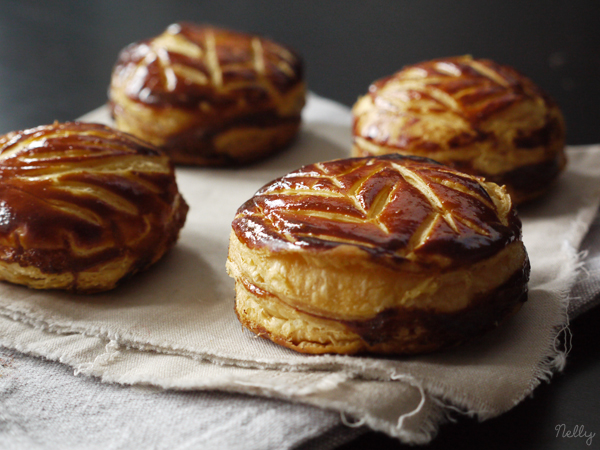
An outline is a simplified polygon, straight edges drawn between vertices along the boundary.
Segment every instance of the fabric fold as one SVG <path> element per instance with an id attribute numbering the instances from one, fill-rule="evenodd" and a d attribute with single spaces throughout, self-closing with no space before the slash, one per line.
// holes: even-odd
<path id="1" fill-rule="evenodd" d="M 7 284 L 0 285 L 0 345 L 28 354 L 59 361 L 72 367 L 77 374 L 97 377 L 106 382 L 186 390 L 215 390 L 283 399 L 337 411 L 408 443 L 428 443 L 445 417 L 455 409 L 485 419 L 504 413 L 525 398 L 543 380 L 562 367 L 565 353 L 556 342 L 567 323 L 568 296 L 582 263 L 578 249 L 596 213 L 600 197 L 600 145 L 568 148 L 569 167 L 547 196 L 534 204 L 521 207 L 524 240 L 532 265 L 529 299 L 518 314 L 486 336 L 450 351 L 408 358 L 326 355 L 302 355 L 263 340 L 242 329 L 233 312 L 233 282 L 224 271 L 230 226 L 235 210 L 262 185 L 302 165 L 347 156 L 350 148 L 350 112 L 347 108 L 312 94 L 303 116 L 304 124 L 297 142 L 285 152 L 261 164 L 239 169 L 178 168 L 176 177 L 181 191 L 191 207 L 178 244 L 160 263 L 111 292 L 90 296 L 79 296 L 56 292 L 35 291 Z M 100 108 L 81 119 L 111 124 L 106 108 Z"/>

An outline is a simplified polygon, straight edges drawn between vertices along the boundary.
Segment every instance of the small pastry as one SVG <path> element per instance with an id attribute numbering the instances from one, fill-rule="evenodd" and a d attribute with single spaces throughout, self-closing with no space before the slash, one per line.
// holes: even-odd
<path id="1" fill-rule="evenodd" d="M 305 87 L 302 62 L 292 50 L 265 38 L 209 26 L 201 26 L 188 23 L 178 23 L 170 26 L 157 37 L 132 44 L 121 51 L 113 71 L 109 92 L 109 103 L 117 128 L 135 135 L 163 149 L 176 164 L 216 166 L 243 164 L 262 158 L 286 147 L 296 136 L 300 125 L 302 109 L 305 103 Z"/>
<path id="2" fill-rule="evenodd" d="M 308 165 L 266 185 L 240 207 L 232 223 L 227 269 L 235 281 L 235 310 L 242 324 L 258 335 L 300 352 L 353 354 L 359 352 L 394 354 L 417 354 L 457 345 L 485 332 L 516 312 L 527 298 L 529 260 L 521 238 L 521 223 L 505 190 L 495 184 L 423 158 L 392 154 L 379 157 L 350 158 Z"/>
<path id="3" fill-rule="evenodd" d="M 79 293 L 91 293 L 112 289 L 121 280 L 155 263 L 174 245 L 186 218 L 188 207 L 178 191 L 171 161 L 161 151 L 131 136 L 98 124 L 73 122 L 43 126 L 0 136 L 0 172 L 2 179 L 0 186 L 0 279 L 37 289 L 62 289 Z"/>
<path id="4" fill-rule="evenodd" d="M 547 190 L 565 167 L 565 127 L 563 117 L 557 104 L 530 80 L 513 69 L 488 60 L 462 56 L 434 60 L 408 66 L 393 75 L 374 82 L 366 95 L 360 97 L 353 107 L 353 156 L 362 156 L 395 153 L 428 157 L 470 174 L 482 176 L 500 185 L 505 185 L 515 204 L 520 204 L 540 196 Z"/>

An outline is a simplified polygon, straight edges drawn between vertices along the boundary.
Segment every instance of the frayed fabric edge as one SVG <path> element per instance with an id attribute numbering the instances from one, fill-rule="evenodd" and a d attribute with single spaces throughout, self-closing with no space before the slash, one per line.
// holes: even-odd
<path id="1" fill-rule="evenodd" d="M 422 384 L 409 375 L 391 376 L 391 379 L 411 384 L 421 392 L 421 400 L 416 409 L 400 417 L 397 423 L 382 420 L 364 411 L 337 410 L 343 417 L 354 416 L 358 421 L 357 425 L 366 426 L 375 431 L 380 431 L 405 443 L 420 445 L 430 442 L 437 434 L 441 425 L 449 421 L 457 414 L 476 417 L 481 421 L 500 415 L 496 413 L 488 413 L 483 408 L 475 412 L 461 406 L 460 403 L 466 404 L 470 402 L 457 402 L 455 392 L 451 403 L 447 398 L 448 391 L 443 395 L 444 389 Z M 105 339 L 105 351 L 97 355 L 93 361 L 80 364 L 74 364 L 63 357 L 54 358 L 75 368 L 75 374 L 97 377 L 106 382 L 132 385 L 136 384 L 163 385 L 154 379 L 136 381 L 106 377 L 102 370 L 103 365 L 108 364 L 120 355 L 120 350 L 129 347 L 115 340 Z M 229 392 L 277 398 L 304 403 L 300 397 L 333 388 L 342 381 L 349 378 L 349 374 L 345 374 L 338 380 L 329 380 L 332 384 L 320 386 L 312 390 L 275 389 L 271 386 L 241 385 L 237 389 L 209 385 L 205 386 L 197 385 L 188 389 L 213 389 Z M 531 387 L 531 391 L 543 381 L 549 381 L 553 374 L 564 369 L 564 362 L 568 353 L 557 348 L 560 332 L 570 333 L 567 321 L 564 327 L 553 338 L 552 352 L 541 366 L 536 377 L 538 381 Z M 428 409 L 420 420 L 419 428 L 414 429 L 405 427 L 403 422 L 422 411 Z M 569 298 L 565 295 L 562 302 L 564 318 L 568 320 L 566 313 Z M 227 361 L 219 361 L 195 357 L 197 359 L 228 366 Z M 181 386 L 162 386 L 166 389 L 181 389 Z M 157 350 L 152 348 L 144 349 L 131 348 L 137 351 Z M 237 361 L 233 366 L 244 367 Z M 45 329 L 53 334 L 57 331 Z M 25 350 L 17 348 L 25 353 L 31 353 Z M 530 394 L 525 392 L 523 398 Z M 99 338 L 97 335 L 88 337 Z M 520 403 L 520 398 L 515 404 Z M 179 355 L 176 351 L 173 355 Z M 223 379 L 224 384 L 228 381 Z M 45 357 L 49 355 L 39 355 Z"/>
<path id="2" fill-rule="evenodd" d="M 335 388 L 345 381 L 354 378 L 349 374 L 335 372 L 324 374 L 324 378 L 311 389 L 304 387 L 297 389 L 280 385 L 275 388 L 271 385 L 258 385 L 254 383 L 241 383 L 233 377 L 220 379 L 219 386 L 212 381 L 205 383 L 194 382 L 188 385 L 184 382 L 173 384 L 164 383 L 154 377 L 143 378 L 111 375 L 102 370 L 103 364 L 110 363 L 119 357 L 122 349 L 116 341 L 98 341 L 94 346 L 104 349 L 91 362 L 83 363 L 76 361 L 67 353 L 59 351 L 41 353 L 31 346 L 16 344 L 9 347 L 22 353 L 66 364 L 74 369 L 74 374 L 96 378 L 103 382 L 132 386 L 151 386 L 169 390 L 212 390 L 230 393 L 273 398 L 309 405 L 339 412 L 341 422 L 346 418 L 345 423 L 350 424 L 349 417 L 355 417 L 358 422 L 354 426 L 365 426 L 372 430 L 382 432 L 407 444 L 425 444 L 435 437 L 441 424 L 448 420 L 447 411 L 436 401 L 429 396 L 414 377 L 402 374 L 393 377 L 390 382 L 405 383 L 419 389 L 420 397 L 418 405 L 412 410 L 391 421 L 385 420 L 375 416 L 364 410 L 359 410 L 350 406 L 345 408 L 328 406 L 326 401 L 309 401 L 303 397 L 317 394 Z M 414 428 L 406 427 L 406 422 L 420 413 Z M 87 336 L 91 339 L 98 339 L 97 337 Z"/>
<path id="3" fill-rule="evenodd" d="M 535 388 L 543 382 L 550 382 L 554 374 L 563 372 L 567 364 L 567 359 L 572 347 L 572 334 L 570 327 L 569 305 L 571 300 L 570 294 L 580 274 L 584 269 L 585 260 L 588 255 L 588 251 L 579 251 L 575 246 L 579 247 L 589 229 L 591 221 L 581 216 L 574 222 L 573 228 L 579 227 L 581 237 L 578 242 L 565 242 L 564 249 L 568 254 L 572 270 L 566 271 L 570 274 L 564 284 L 564 288 L 558 292 L 560 296 L 560 313 L 561 319 L 554 335 L 550 338 L 548 354 L 543 358 L 536 371 L 529 387 L 529 392 L 525 394 L 523 398 L 532 394 Z M 583 215 L 597 214 L 597 205 L 593 210 L 585 211 Z M 519 399 L 514 405 L 518 403 L 523 399 Z"/>
<path id="4" fill-rule="evenodd" d="M 570 329 L 569 304 L 571 299 L 569 294 L 583 267 L 586 254 L 585 252 L 577 252 L 573 248 L 572 255 L 572 259 L 573 269 L 567 285 L 563 291 L 559 293 L 561 297 L 560 303 L 561 325 L 558 326 L 554 335 L 550 340 L 548 353 L 542 360 L 538 367 L 530 386 L 530 392 L 525 395 L 530 395 L 537 386 L 544 382 L 549 382 L 555 373 L 563 372 L 567 363 L 567 359 L 572 347 L 572 333 Z"/>
<path id="5" fill-rule="evenodd" d="M 499 416 L 509 411 L 526 398 L 532 395 L 535 389 L 543 382 L 550 382 L 555 374 L 564 371 L 571 348 L 572 333 L 569 327 L 570 323 L 568 308 L 570 299 L 569 293 L 584 265 L 585 252 L 578 252 L 570 246 L 570 262 L 572 268 L 564 289 L 558 293 L 561 298 L 559 302 L 560 312 L 560 319 L 555 331 L 549 339 L 546 354 L 541 359 L 532 376 L 532 381 L 519 397 L 513 399 L 511 406 L 504 411 L 492 411 L 489 406 L 470 399 L 462 398 L 457 392 L 450 392 L 442 386 L 426 383 L 426 389 L 443 410 L 445 420 L 454 421 L 453 417 L 457 415 L 475 418 L 480 421 L 488 420 Z"/>
<path id="6" fill-rule="evenodd" d="M 429 405 L 426 417 L 422 420 L 420 426 L 414 430 L 394 425 L 389 422 L 380 419 L 368 413 L 364 413 L 354 423 L 347 417 L 352 413 L 340 412 L 340 417 L 344 425 L 351 428 L 366 427 L 374 431 L 382 432 L 389 436 L 397 439 L 404 444 L 415 445 L 424 445 L 430 443 L 437 435 L 441 425 L 449 421 L 448 413 L 445 408 L 437 405 Z M 401 421 L 402 417 L 414 413 L 410 412 L 397 419 Z"/>

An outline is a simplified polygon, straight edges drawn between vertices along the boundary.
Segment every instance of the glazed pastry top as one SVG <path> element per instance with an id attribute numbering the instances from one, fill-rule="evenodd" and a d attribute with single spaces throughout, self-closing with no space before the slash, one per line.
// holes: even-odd
<path id="1" fill-rule="evenodd" d="M 268 184 L 257 192 L 255 196 L 240 207 L 232 225 L 236 236 L 250 248 L 265 246 L 274 251 L 290 251 L 301 249 L 317 251 L 348 245 L 358 247 L 380 260 L 396 263 L 408 260 L 419 263 L 444 266 L 469 264 L 488 257 L 521 237 L 521 226 L 508 195 L 498 186 L 427 159 L 391 154 L 379 157 L 351 158 L 308 165 Z"/>
<path id="2" fill-rule="evenodd" d="M 496 152 L 511 147 L 519 149 L 552 148 L 553 152 L 564 145 L 564 121 L 558 106 L 533 82 L 510 67 L 484 59 L 475 59 L 469 56 L 462 56 L 434 60 L 408 66 L 395 74 L 372 83 L 367 94 L 354 105 L 354 135 L 373 143 L 390 148 L 436 152 L 447 151 L 459 154 L 462 149 L 482 141 L 495 141 Z"/>
<path id="3" fill-rule="evenodd" d="M 152 242 L 163 242 L 167 227 L 183 225 L 188 207 L 178 192 L 172 164 L 162 152 L 131 136 L 98 124 L 72 122 L 61 124 L 55 124 L 7 134 L 0 139 L 0 256 L 4 261 L 37 267 L 46 273 L 77 272 L 131 252 L 137 257 L 142 266 L 148 263 L 144 257 L 145 253 L 151 254 L 154 250 L 147 246 Z"/>
<path id="4" fill-rule="evenodd" d="M 291 49 L 261 37 L 210 26 L 204 26 L 187 23 L 178 23 L 170 26 L 158 37 L 132 44 L 121 52 L 113 72 L 111 89 L 123 89 L 130 99 L 156 107 L 180 107 L 210 114 L 214 110 L 248 107 L 249 104 L 277 103 L 282 95 L 302 82 L 303 72 L 302 60 Z"/>

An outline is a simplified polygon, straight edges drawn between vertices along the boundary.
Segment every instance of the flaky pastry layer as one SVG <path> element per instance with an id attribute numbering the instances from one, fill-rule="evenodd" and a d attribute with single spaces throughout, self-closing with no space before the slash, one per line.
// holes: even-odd
<path id="1" fill-rule="evenodd" d="M 254 332 L 279 344 L 307 353 L 354 353 L 362 351 L 403 354 L 425 352 L 457 344 L 493 327 L 518 310 L 526 297 L 526 283 L 528 276 L 528 260 L 522 243 L 515 242 L 495 256 L 470 267 L 434 273 L 409 265 L 402 271 L 380 266 L 365 252 L 343 251 L 326 251 L 316 255 L 299 252 L 250 251 L 232 233 L 227 269 L 236 282 L 236 312 L 242 324 Z M 455 323 L 445 329 L 440 323 Z"/>
<path id="2" fill-rule="evenodd" d="M 508 283 L 469 310 L 452 314 L 390 310 L 370 320 L 345 322 L 309 315 L 273 299 L 265 300 L 265 294 L 255 295 L 254 290 L 245 290 L 242 285 L 236 284 L 236 313 L 242 325 L 261 337 L 269 339 L 278 344 L 299 352 L 312 354 L 335 353 L 342 354 L 371 353 L 406 355 L 430 352 L 459 345 L 498 326 L 502 322 L 518 312 L 526 298 L 526 291 L 522 291 L 522 279 L 517 287 Z M 505 301 L 509 298 L 515 301 Z"/>
<path id="3" fill-rule="evenodd" d="M 271 251 L 267 248 L 249 249 L 232 233 L 230 237 L 229 255 L 227 265 L 229 272 L 235 279 L 269 293 L 280 299 L 291 307 L 308 313 L 339 320 L 362 320 L 370 318 L 390 308 L 419 309 L 442 313 L 451 313 L 467 308 L 471 300 L 481 293 L 496 288 L 505 282 L 518 270 L 522 269 L 527 256 L 522 242 L 514 242 L 492 257 L 469 266 L 456 269 L 436 270 L 409 262 L 395 268 L 380 264 L 366 252 L 351 246 L 339 246 L 334 249 L 317 252 L 305 251 Z"/>

